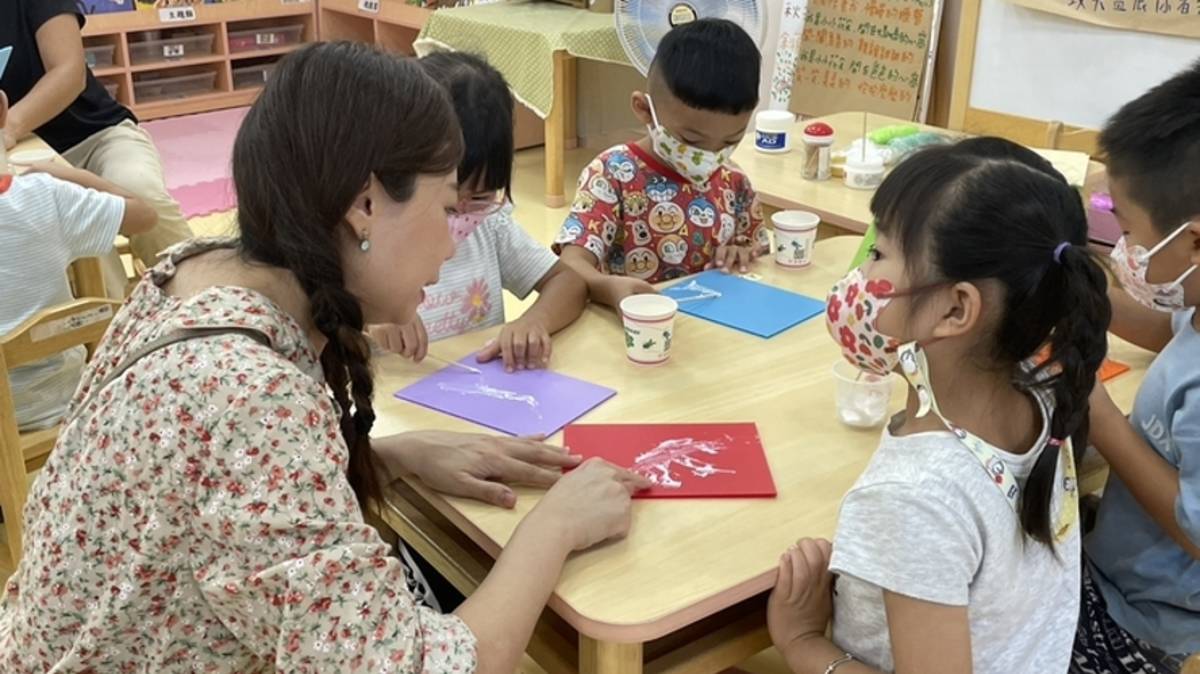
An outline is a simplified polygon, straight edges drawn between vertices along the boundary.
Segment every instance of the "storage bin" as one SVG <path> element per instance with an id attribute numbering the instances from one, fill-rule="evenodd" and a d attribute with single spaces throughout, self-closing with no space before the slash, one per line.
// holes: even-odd
<path id="1" fill-rule="evenodd" d="M 190 74 L 175 75 L 151 73 L 135 77 L 134 90 L 136 100 L 139 104 L 171 99 L 183 98 L 213 92 L 215 88 L 216 72 L 202 72 Z"/>
<path id="2" fill-rule="evenodd" d="M 256 88 L 265 85 L 277 63 L 266 63 L 254 65 L 238 67 L 233 69 L 233 83 L 234 89 L 238 90 Z"/>
<path id="3" fill-rule="evenodd" d="M 181 34 L 158 39 L 151 39 L 143 41 L 130 42 L 129 46 L 131 62 L 136 65 L 140 64 L 183 59 L 212 55 L 215 35 L 211 33 L 204 34 Z"/>
<path id="4" fill-rule="evenodd" d="M 258 50 L 274 49 L 299 43 L 304 29 L 304 24 L 288 24 L 290 25 L 272 26 L 243 30 L 229 31 L 229 48 L 231 53 L 239 53 Z"/>
<path id="5" fill-rule="evenodd" d="M 115 99 L 117 98 L 119 90 L 119 86 L 117 83 L 113 83 L 103 82 L 102 84 L 110 96 Z"/>
<path id="6" fill-rule="evenodd" d="M 85 61 L 89 68 L 95 69 L 112 67 L 114 63 L 115 45 L 100 45 L 88 46 L 84 48 L 85 57 Z"/>

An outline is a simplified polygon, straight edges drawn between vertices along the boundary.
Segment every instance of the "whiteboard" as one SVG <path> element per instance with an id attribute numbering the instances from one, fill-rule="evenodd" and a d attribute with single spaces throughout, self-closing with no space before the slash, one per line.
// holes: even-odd
<path id="1" fill-rule="evenodd" d="M 969 105 L 974 108 L 1097 129 L 1124 103 L 1133 99 L 1200 58 L 1200 39 L 1112 29 L 1020 7 L 1003 0 L 981 0 Z"/>

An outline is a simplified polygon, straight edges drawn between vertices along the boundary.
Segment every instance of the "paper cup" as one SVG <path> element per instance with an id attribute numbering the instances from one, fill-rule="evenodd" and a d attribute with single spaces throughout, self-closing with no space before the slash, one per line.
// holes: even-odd
<path id="1" fill-rule="evenodd" d="M 871 428 L 881 425 L 887 417 L 895 381 L 895 375 L 891 374 L 885 377 L 861 370 L 845 361 L 838 361 L 833 368 L 833 374 L 836 381 L 836 403 L 838 418 L 845 425 L 858 428 Z"/>
<path id="2" fill-rule="evenodd" d="M 655 294 L 641 294 L 625 298 L 619 305 L 624 325 L 624 333 L 628 358 L 635 363 L 649 365 L 663 363 L 669 358 L 674 332 L 674 322 L 678 307 L 677 301 L 669 297 Z"/>
<path id="3" fill-rule="evenodd" d="M 778 265 L 789 268 L 799 268 L 807 266 L 811 263 L 813 246 L 816 238 L 820 217 L 814 213 L 803 211 L 781 211 L 772 215 L 774 234 L 775 261 Z"/>

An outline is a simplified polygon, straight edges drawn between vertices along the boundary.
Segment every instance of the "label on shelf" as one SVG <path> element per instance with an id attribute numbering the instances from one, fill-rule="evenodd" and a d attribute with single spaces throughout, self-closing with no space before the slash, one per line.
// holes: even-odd
<path id="1" fill-rule="evenodd" d="M 302 4 L 310 2 L 310 0 L 281 0 L 282 5 L 298 4 Z"/>
<path id="2" fill-rule="evenodd" d="M 276 33 L 258 33 L 255 37 L 255 43 L 259 46 L 263 46 L 274 45 L 278 43 L 278 37 Z"/>
<path id="3" fill-rule="evenodd" d="M 191 6 L 182 6 L 178 7 L 159 8 L 159 21 L 166 23 L 177 23 L 194 21 L 197 17 L 195 8 Z"/>
<path id="4" fill-rule="evenodd" d="M 164 58 L 179 58 L 184 56 L 185 48 L 183 44 L 168 44 L 163 46 L 163 54 Z"/>
<path id="5" fill-rule="evenodd" d="M 358 8 L 360 11 L 374 14 L 378 14 L 380 10 L 380 0 L 358 0 Z"/>

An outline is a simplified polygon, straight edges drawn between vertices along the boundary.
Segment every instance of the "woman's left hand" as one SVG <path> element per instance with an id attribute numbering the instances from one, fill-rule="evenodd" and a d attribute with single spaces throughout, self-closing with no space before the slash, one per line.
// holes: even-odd
<path id="1" fill-rule="evenodd" d="M 767 611 L 768 628 L 773 642 L 781 651 L 794 642 L 810 638 L 823 636 L 832 615 L 832 574 L 828 571 L 832 550 L 829 540 L 804 538 L 787 550 L 780 558 L 776 585 L 769 597 Z"/>
<path id="2" fill-rule="evenodd" d="M 561 477 L 562 469 L 576 467 L 582 458 L 567 454 L 563 448 L 544 444 L 540 438 L 513 438 L 480 434 L 439 431 L 417 431 L 373 440 L 373 449 L 394 476 L 403 473 L 415 475 L 431 489 L 449 495 L 470 498 L 505 508 L 513 508 L 517 497 L 507 485 L 518 484 L 539 487 L 550 487 Z"/>

